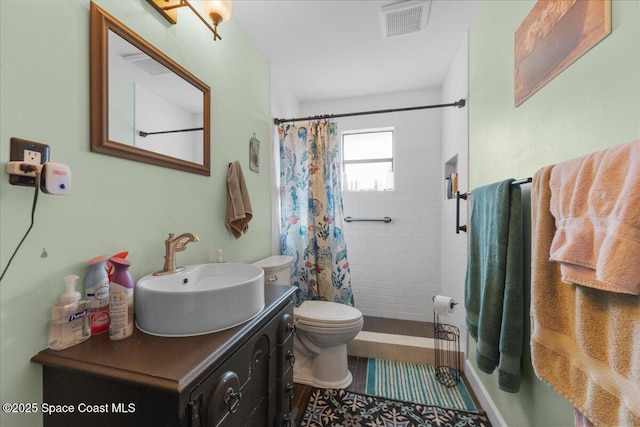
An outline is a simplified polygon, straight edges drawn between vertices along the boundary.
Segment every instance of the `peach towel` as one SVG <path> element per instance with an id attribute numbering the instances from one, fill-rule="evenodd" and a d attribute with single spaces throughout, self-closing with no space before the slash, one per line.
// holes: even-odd
<path id="1" fill-rule="evenodd" d="M 248 228 L 248 224 L 252 218 L 252 209 L 248 191 L 240 164 L 237 160 L 229 165 L 227 177 L 227 202 L 226 219 L 225 224 L 232 234 L 235 239 L 241 237 L 242 233 L 246 233 Z"/>
<path id="2" fill-rule="evenodd" d="M 573 284 L 562 283 L 559 263 L 549 261 L 549 252 L 555 232 L 555 223 L 550 211 L 550 194 L 549 183 L 552 167 L 546 167 L 534 174 L 531 197 L 532 217 L 531 352 L 533 366 L 537 376 L 549 384 L 596 426 L 611 426 L 640 427 L 640 296 L 609 292 Z"/>
<path id="3" fill-rule="evenodd" d="M 591 421 L 589 420 L 581 413 L 576 409 L 575 408 L 574 415 L 574 426 L 577 427 L 595 427 Z"/>
<path id="4" fill-rule="evenodd" d="M 640 221 L 640 198 L 637 193 L 640 188 L 640 141 L 635 141 L 558 164 L 553 169 L 550 180 L 551 196 L 551 211 L 554 216 L 557 230 L 550 249 L 551 260 L 559 262 L 563 281 L 609 291 L 635 295 L 640 295 Z"/>

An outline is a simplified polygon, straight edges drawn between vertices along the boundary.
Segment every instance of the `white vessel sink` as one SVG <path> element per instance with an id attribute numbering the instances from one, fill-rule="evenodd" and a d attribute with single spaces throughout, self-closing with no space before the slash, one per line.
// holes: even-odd
<path id="1" fill-rule="evenodd" d="M 188 266 L 180 272 L 160 276 L 146 275 L 136 283 L 134 299 L 135 303 L 136 325 L 141 331 L 153 335 L 179 337 L 205 334 L 224 330 L 238 325 L 257 315 L 264 307 L 264 271 L 259 267 L 247 264 L 233 263 L 214 263 Z"/>

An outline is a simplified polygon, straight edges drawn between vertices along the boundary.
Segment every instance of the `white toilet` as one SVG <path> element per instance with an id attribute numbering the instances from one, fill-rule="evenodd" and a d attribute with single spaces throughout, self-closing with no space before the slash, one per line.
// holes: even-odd
<path id="1" fill-rule="evenodd" d="M 294 382 L 310 385 L 321 388 L 346 388 L 352 383 L 352 373 L 348 370 L 347 351 L 347 345 L 361 330 L 363 322 L 362 313 L 357 309 L 340 303 L 321 301 L 305 301 L 298 307 L 294 307 L 294 321 L 297 331 L 294 341 L 294 353 L 296 360 L 294 366 Z M 272 284 L 291 285 L 291 266 L 294 258 L 290 256 L 272 256 L 253 264 L 261 267 L 265 272 L 265 284 Z"/>

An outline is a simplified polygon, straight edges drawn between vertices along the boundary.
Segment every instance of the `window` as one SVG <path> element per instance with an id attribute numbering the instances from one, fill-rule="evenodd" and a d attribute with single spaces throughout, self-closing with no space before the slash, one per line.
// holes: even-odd
<path id="1" fill-rule="evenodd" d="M 381 130 L 379 131 L 360 131 L 343 133 L 343 191 L 390 191 L 394 189 L 393 168 L 393 130 Z"/>

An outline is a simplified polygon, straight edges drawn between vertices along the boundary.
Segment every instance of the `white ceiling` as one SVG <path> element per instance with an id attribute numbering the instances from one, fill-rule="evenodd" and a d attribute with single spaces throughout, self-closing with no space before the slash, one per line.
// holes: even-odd
<path id="1" fill-rule="evenodd" d="M 457 52 L 483 0 L 432 0 L 427 28 L 422 31 L 386 39 L 382 35 L 379 12 L 381 6 L 399 2 L 395 0 L 236 0 L 233 5 L 233 14 L 271 65 L 272 73 L 281 73 L 301 103 L 434 88 L 440 87 Z"/>

